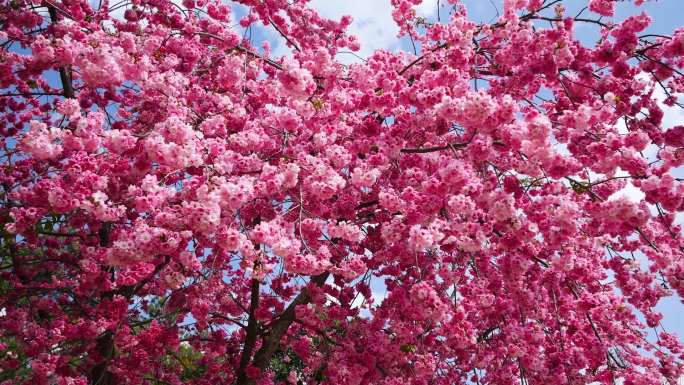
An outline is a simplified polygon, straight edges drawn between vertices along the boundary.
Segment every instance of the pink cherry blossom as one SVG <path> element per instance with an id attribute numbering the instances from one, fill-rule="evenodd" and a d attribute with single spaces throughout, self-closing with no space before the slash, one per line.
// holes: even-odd
<path id="1" fill-rule="evenodd" d="M 640 0 L 622 2 L 632 16 L 621 19 L 617 1 L 506 0 L 494 21 L 476 22 L 461 1 L 391 0 L 385 14 L 397 23 L 397 50 L 362 51 L 348 15 L 334 21 L 321 16 L 310 2 L 239 0 L 230 5 L 217 0 L 104 2 L 49 0 L 3 3 L 0 33 L 0 186 L 0 385 L 317 384 L 675 384 L 684 374 L 682 337 L 663 328 L 662 299 L 684 297 L 684 244 L 681 220 L 684 209 L 684 123 L 675 120 L 684 88 L 684 29 L 655 35 L 659 21 L 642 12 Z M 579 15 L 569 10 L 587 6 Z"/>

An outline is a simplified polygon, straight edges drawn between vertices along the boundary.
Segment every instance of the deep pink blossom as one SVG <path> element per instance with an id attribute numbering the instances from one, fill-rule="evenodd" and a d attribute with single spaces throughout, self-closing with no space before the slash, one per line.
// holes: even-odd
<path id="1" fill-rule="evenodd" d="M 439 19 L 420 16 L 421 0 L 392 0 L 387 13 L 398 25 L 400 37 L 415 43 L 416 52 L 377 50 L 349 65 L 349 51 L 360 51 L 359 39 L 348 33 L 352 18 L 325 19 L 303 1 L 239 1 L 239 12 L 217 0 L 102 2 L 52 0 L 41 2 L 10 1 L 0 6 L 0 132 L 0 381 L 3 385 L 226 384 L 249 385 L 302 384 L 647 384 L 674 383 L 684 374 L 682 338 L 660 329 L 659 300 L 684 292 L 684 248 L 681 220 L 684 209 L 684 127 L 670 118 L 684 87 L 684 28 L 666 36 L 647 33 L 653 20 L 643 12 L 622 20 L 615 17 L 616 0 L 586 0 L 587 11 L 575 17 L 563 1 L 505 0 L 499 17 L 488 24 L 472 22 L 460 0 L 443 1 Z M 284 56 L 273 41 L 250 41 L 249 36 L 273 36 L 289 51 Z M 579 29 L 594 28 L 598 41 L 578 38 Z"/>

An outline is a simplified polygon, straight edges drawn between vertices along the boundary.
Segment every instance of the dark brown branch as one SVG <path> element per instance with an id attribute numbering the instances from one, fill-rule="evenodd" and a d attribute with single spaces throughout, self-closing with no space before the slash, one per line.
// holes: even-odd
<path id="1" fill-rule="evenodd" d="M 284 312 L 272 323 L 270 328 L 264 336 L 262 340 L 262 344 L 260 348 L 256 353 L 252 362 L 254 366 L 262 371 L 266 369 L 269 365 L 273 355 L 277 349 L 282 338 L 289 328 L 295 319 L 295 310 L 297 306 L 309 304 L 311 298 L 308 289 L 304 288 L 300 293 L 288 306 Z M 318 286 L 322 286 L 329 276 L 329 271 L 313 277 L 310 283 Z M 235 383 L 238 385 L 256 385 L 255 379 L 245 377 Z"/>
<path id="2" fill-rule="evenodd" d="M 229 317 L 227 317 L 223 315 L 215 313 L 211 313 L 210 315 L 215 318 L 226 321 L 230 322 L 242 328 L 243 329 L 247 329 L 247 326 L 240 322 L 236 320 Z"/>
<path id="3" fill-rule="evenodd" d="M 68 70 L 64 67 L 60 67 L 59 70 L 60 78 L 63 88 L 63 94 L 65 98 L 74 98 L 75 95 L 72 82 L 71 75 Z M 58 22 L 57 17 L 57 12 L 56 7 L 52 5 L 48 5 L 48 10 L 52 24 L 56 24 Z"/>
<path id="4" fill-rule="evenodd" d="M 109 245 L 109 235 L 111 231 L 111 223 L 107 222 L 101 224 L 101 226 L 98 232 L 98 235 L 100 247 L 108 247 Z"/>
<path id="5" fill-rule="evenodd" d="M 359 210 L 365 208 L 378 204 L 380 202 L 377 200 L 370 200 L 372 201 L 363 202 L 356 206 L 355 209 L 355 210 Z"/>
<path id="6" fill-rule="evenodd" d="M 652 62 L 660 65 L 672 71 L 678 75 L 680 76 L 684 76 L 684 73 L 683 73 L 675 68 L 659 60 L 653 58 L 647 55 L 642 53 L 643 54 L 637 54 L 636 56 Z"/>
<path id="7" fill-rule="evenodd" d="M 260 282 L 256 279 L 251 279 L 251 295 L 247 326 L 246 331 L 246 335 L 237 375 L 237 383 L 240 384 L 245 383 L 247 380 L 246 370 L 251 358 L 253 350 L 255 346 L 257 338 L 258 328 L 256 316 L 256 310 L 259 304 L 260 288 Z"/>
<path id="8" fill-rule="evenodd" d="M 108 363 L 115 353 L 115 348 L 113 340 L 113 335 L 111 331 L 107 331 L 98 338 L 96 344 L 96 348 L 98 352 L 104 359 L 94 366 L 90 374 L 90 383 L 93 385 L 115 385 L 115 379 L 114 374 L 107 369 Z"/>
<path id="9" fill-rule="evenodd" d="M 416 153 L 418 154 L 427 153 L 446 150 L 450 148 L 459 149 L 465 148 L 469 143 L 455 143 L 450 145 L 440 146 L 429 147 L 411 148 L 404 148 L 399 151 L 402 153 Z"/>
<path id="10" fill-rule="evenodd" d="M 604 28 L 610 28 L 610 25 L 604 23 L 599 20 L 590 19 L 586 18 L 574 18 L 573 20 L 575 21 L 596 24 Z M 534 16 L 530 18 L 533 19 L 542 20 L 546 21 L 553 22 L 561 22 L 565 19 L 559 18 L 554 18 L 539 16 Z"/>
<path id="11" fill-rule="evenodd" d="M 58 96 L 62 95 L 61 93 L 39 92 L 27 92 L 25 93 L 21 92 L 17 92 L 15 93 L 10 93 L 0 94 L 0 97 L 14 97 L 21 96 L 19 97 L 38 96 Z"/>
<path id="12" fill-rule="evenodd" d="M 38 231 L 37 234 L 50 236 L 63 237 L 80 237 L 84 235 L 85 234 L 73 233 L 64 233 L 48 231 Z"/>
<path id="13" fill-rule="evenodd" d="M 108 370 L 108 364 L 111 359 L 116 353 L 114 342 L 114 337 L 112 331 L 107 331 L 97 338 L 97 348 L 103 359 L 94 366 L 90 374 L 90 383 L 93 385 L 114 385 L 116 379 L 113 373 Z M 123 286 L 116 290 L 103 293 L 102 298 L 113 298 L 113 295 L 120 294 L 128 298 L 132 297 L 142 287 L 150 281 L 170 262 L 171 258 L 166 256 L 164 262 L 156 266 L 155 270 L 148 277 L 133 285 Z M 101 238 L 101 245 L 104 240 Z"/>
<path id="14" fill-rule="evenodd" d="M 645 34 L 643 35 L 639 35 L 638 37 L 639 39 L 643 39 L 651 37 L 661 38 L 669 40 L 673 39 L 672 38 L 671 36 L 662 35 L 658 34 Z"/>
<path id="15" fill-rule="evenodd" d="M 270 24 L 274 27 L 279 34 L 290 44 L 299 52 L 301 52 L 301 50 L 297 44 L 295 43 L 284 33 L 282 31 L 273 21 L 269 19 Z"/>
<path id="16" fill-rule="evenodd" d="M 412 67 L 414 66 L 423 60 L 428 54 L 433 53 L 438 50 L 444 48 L 448 46 L 448 43 L 443 43 L 430 50 L 429 52 L 417 58 L 413 61 L 407 65 L 401 70 L 397 74 L 402 75 Z"/>
<path id="17" fill-rule="evenodd" d="M 467 142 L 463 143 L 457 143 L 449 144 L 442 146 L 427 147 L 411 148 L 404 148 L 400 150 L 401 153 L 418 154 L 427 153 L 446 150 L 449 149 L 465 149 L 470 143 L 472 139 Z M 504 143 L 500 141 L 494 141 L 493 144 L 496 145 L 503 145 Z"/>
<path id="18" fill-rule="evenodd" d="M 496 325 L 487 329 L 480 334 L 476 339 L 478 343 L 480 343 L 489 339 L 492 337 L 493 333 L 500 329 L 500 325 Z"/>
<path id="19" fill-rule="evenodd" d="M 262 56 L 242 46 L 239 45 L 232 48 L 254 58 L 262 60 L 267 64 L 279 70 L 283 70 L 282 65 L 270 59 L 262 57 Z M 225 40 L 222 38 L 213 34 L 207 32 L 203 32 L 194 32 L 194 34 L 202 36 L 210 37 L 225 43 Z"/>
<path id="20" fill-rule="evenodd" d="M 520 17 L 520 20 L 525 21 L 533 18 L 540 12 L 544 10 L 549 8 L 554 5 L 561 2 L 563 0 L 555 0 L 539 8 Z"/>

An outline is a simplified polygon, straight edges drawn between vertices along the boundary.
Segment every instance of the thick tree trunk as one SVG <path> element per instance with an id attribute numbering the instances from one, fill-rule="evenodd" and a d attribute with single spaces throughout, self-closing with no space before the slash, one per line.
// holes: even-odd
<path id="1" fill-rule="evenodd" d="M 252 365 L 262 371 L 268 368 L 271 360 L 279 345 L 281 340 L 295 319 L 295 310 L 298 305 L 305 305 L 309 303 L 311 298 L 306 287 L 289 305 L 283 313 L 273 323 L 269 331 L 263 337 L 260 349 L 256 352 L 252 361 Z M 317 286 L 322 286 L 329 276 L 328 272 L 310 278 L 311 282 Z M 256 385 L 256 381 L 244 375 L 238 377 L 236 385 Z"/>

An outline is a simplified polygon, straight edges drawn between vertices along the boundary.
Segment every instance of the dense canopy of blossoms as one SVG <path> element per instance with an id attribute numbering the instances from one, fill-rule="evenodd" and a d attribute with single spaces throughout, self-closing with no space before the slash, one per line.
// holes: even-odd
<path id="1" fill-rule="evenodd" d="M 684 91 L 684 28 L 667 37 L 644 32 L 652 20 L 644 13 L 622 20 L 613 19 L 615 0 L 590 0 L 581 14 L 567 14 L 561 0 L 505 0 L 498 19 L 484 25 L 471 22 L 459 0 L 442 0 L 439 21 L 418 17 L 415 8 L 422 0 L 392 0 L 391 12 L 403 38 L 414 42 L 416 53 L 378 51 L 356 64 L 342 64 L 337 53 L 359 50 L 359 41 L 345 32 L 352 19 L 323 19 L 302 0 L 235 0 L 248 12 L 238 17 L 229 3 L 211 0 L 120 0 L 1 0 L 0 5 L 0 185 L 0 383 L 45 385 L 190 384 L 598 384 L 647 385 L 676 382 L 683 373 L 684 347 L 678 337 L 658 328 L 662 316 L 654 308 L 662 297 L 684 294 L 684 241 L 675 217 L 684 211 L 684 183 L 673 172 L 684 164 L 684 126 L 664 127 L 663 107 L 680 105 L 676 95 Z M 268 43 L 251 43 L 242 30 L 260 26 L 277 32 L 292 54 L 273 56 Z M 579 23 L 601 36 L 593 46 L 576 38 Z M 642 203 L 627 198 L 625 188 L 645 194 Z"/>

